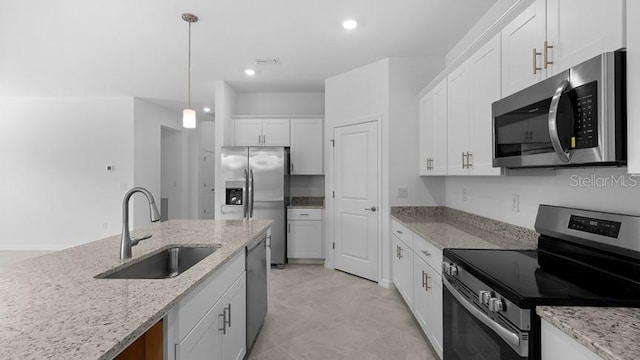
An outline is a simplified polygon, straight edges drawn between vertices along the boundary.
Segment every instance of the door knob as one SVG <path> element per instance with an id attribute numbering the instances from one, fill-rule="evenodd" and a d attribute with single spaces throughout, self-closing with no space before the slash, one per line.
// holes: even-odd
<path id="1" fill-rule="evenodd" d="M 377 211 L 377 208 L 374 206 L 370 208 L 365 208 L 366 211 L 370 211 L 375 212 Z"/>

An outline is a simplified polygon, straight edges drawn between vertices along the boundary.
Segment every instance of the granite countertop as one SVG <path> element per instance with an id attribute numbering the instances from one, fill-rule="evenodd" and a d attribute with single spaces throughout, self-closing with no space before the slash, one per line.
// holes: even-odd
<path id="1" fill-rule="evenodd" d="M 428 240 L 438 248 L 493 248 L 516 249 L 536 249 L 538 233 L 532 230 L 490 219 L 452 209 L 440 207 L 398 207 L 392 209 L 392 217 L 421 237 Z"/>
<path id="2" fill-rule="evenodd" d="M 286 207 L 289 209 L 324 209 L 324 197 L 291 197 L 291 203 Z"/>
<path id="3" fill-rule="evenodd" d="M 535 311 L 541 318 L 546 320 L 559 329 L 573 338 L 599 356 L 606 360 L 633 360 L 640 359 L 640 344 L 634 340 L 640 338 L 640 308 L 583 307 L 538 306 Z"/>
<path id="4" fill-rule="evenodd" d="M 0 281 L 0 351 L 3 359 L 111 359 L 159 320 L 181 299 L 269 227 L 272 220 L 171 220 L 134 232 L 132 236 L 150 234 L 154 236 L 133 248 L 133 259 L 119 261 L 120 239 L 118 235 L 21 262 L 5 270 Z M 117 279 L 96 279 L 94 276 L 127 262 L 134 262 L 174 245 L 221 246 L 217 251 L 177 277 L 170 279 L 131 280 Z"/>

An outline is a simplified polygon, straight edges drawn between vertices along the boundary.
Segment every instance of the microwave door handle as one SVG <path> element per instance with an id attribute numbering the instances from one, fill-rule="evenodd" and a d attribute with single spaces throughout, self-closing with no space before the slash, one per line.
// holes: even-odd
<path id="1" fill-rule="evenodd" d="M 570 85 L 569 81 L 566 79 L 560 83 L 553 96 L 550 106 L 548 120 L 548 129 L 551 142 L 555 152 L 562 162 L 569 162 L 571 157 L 569 152 L 565 151 L 559 138 L 557 123 L 557 115 L 560 99 L 563 93 L 568 87 Z"/>
<path id="2" fill-rule="evenodd" d="M 507 329 L 490 318 L 468 301 L 449 283 L 448 279 L 443 278 L 443 282 L 445 286 L 456 300 L 463 307 L 477 319 L 493 331 L 521 356 L 528 356 L 528 344 L 521 342 L 519 336 Z"/>

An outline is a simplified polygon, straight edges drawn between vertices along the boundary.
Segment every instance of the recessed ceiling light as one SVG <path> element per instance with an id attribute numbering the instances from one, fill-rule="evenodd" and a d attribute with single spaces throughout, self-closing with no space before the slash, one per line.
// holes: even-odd
<path id="1" fill-rule="evenodd" d="M 211 112 L 211 108 L 209 107 L 205 107 L 204 106 L 203 111 L 208 113 Z"/>
<path id="2" fill-rule="evenodd" d="M 254 76 L 256 74 L 255 70 L 251 69 L 245 69 L 245 71 L 244 71 L 247 76 Z"/>
<path id="3" fill-rule="evenodd" d="M 358 24 L 356 20 L 352 19 L 346 19 L 342 24 L 343 27 L 348 30 L 352 30 L 356 28 Z"/>

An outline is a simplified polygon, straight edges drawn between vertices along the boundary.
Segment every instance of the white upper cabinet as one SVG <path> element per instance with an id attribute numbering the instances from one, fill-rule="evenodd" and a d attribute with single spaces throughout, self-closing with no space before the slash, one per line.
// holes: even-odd
<path id="1" fill-rule="evenodd" d="M 262 146 L 262 119 L 235 119 L 234 122 L 234 146 Z"/>
<path id="2" fill-rule="evenodd" d="M 469 141 L 469 122 L 471 115 L 472 95 L 472 80 L 468 60 L 449 75 L 448 80 L 447 101 L 448 99 L 448 128 L 447 132 L 448 150 L 448 175 L 464 175 L 468 174 L 467 167 L 467 157 Z"/>
<path id="3" fill-rule="evenodd" d="M 501 83 L 500 79 L 501 67 L 501 45 L 500 36 L 495 36 L 470 58 L 469 65 L 471 76 L 472 108 L 469 126 L 470 132 L 469 143 L 468 167 L 470 175 L 501 175 L 501 168 L 493 168 L 493 148 L 492 103 L 500 99 L 501 95 Z"/>
<path id="4" fill-rule="evenodd" d="M 625 46 L 624 39 L 624 0 L 547 0 L 547 42 L 554 47 L 548 50 L 548 59 L 553 63 L 548 65 L 548 76 L 561 72 L 574 65 L 587 60 L 601 53 L 617 50 Z"/>
<path id="5" fill-rule="evenodd" d="M 262 124 L 263 146 L 290 146 L 290 119 L 263 119 Z"/>
<path id="6" fill-rule="evenodd" d="M 537 0 L 502 30 L 502 94 L 506 96 L 604 52 L 616 50 L 625 46 L 624 39 L 624 0 Z"/>
<path id="7" fill-rule="evenodd" d="M 545 0 L 537 0 L 516 17 L 512 22 L 505 26 L 501 33 L 502 43 L 502 89 L 504 94 L 508 95 L 536 83 L 544 78 L 542 60 L 542 55 L 545 37 L 546 7 Z"/>
<path id="8" fill-rule="evenodd" d="M 290 146 L 289 119 L 234 119 L 234 146 Z"/>
<path id="9" fill-rule="evenodd" d="M 323 175 L 323 119 L 319 118 L 317 119 L 291 119 L 290 125 L 291 141 L 291 149 L 290 153 L 291 159 L 291 175 Z"/>
<path id="10" fill-rule="evenodd" d="M 420 100 L 420 171 L 420 175 L 447 175 L 447 79 L 442 81 Z"/>

